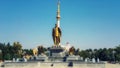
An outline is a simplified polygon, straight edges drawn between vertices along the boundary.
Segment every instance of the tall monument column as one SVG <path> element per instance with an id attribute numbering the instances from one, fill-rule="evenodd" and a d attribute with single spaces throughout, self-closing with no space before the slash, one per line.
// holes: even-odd
<path id="1" fill-rule="evenodd" d="M 53 27 L 52 33 L 53 41 L 55 46 L 60 46 L 61 39 L 61 35 L 62 33 L 60 27 L 60 1 L 58 0 L 57 8 L 57 12 L 56 21 L 57 21 L 54 28 Z"/>
<path id="2" fill-rule="evenodd" d="M 60 0 L 58 0 L 57 7 L 57 13 L 56 18 L 56 22 L 55 26 L 52 31 L 52 35 L 54 44 L 55 45 L 51 47 L 50 50 L 50 56 L 54 58 L 55 57 L 63 57 L 61 58 L 62 60 L 65 55 L 64 52 L 63 54 L 64 48 L 60 46 L 61 44 L 60 45 L 61 39 L 61 37 L 62 33 L 60 27 Z"/>

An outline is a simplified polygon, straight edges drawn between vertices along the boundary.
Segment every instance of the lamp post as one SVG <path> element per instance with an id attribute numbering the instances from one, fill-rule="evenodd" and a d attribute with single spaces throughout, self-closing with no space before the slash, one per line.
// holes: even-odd
<path id="1" fill-rule="evenodd" d="M 91 62 L 92 58 L 92 52 L 91 51 L 89 52 L 90 58 L 89 56 Z"/>
<path id="2" fill-rule="evenodd" d="M 97 62 L 97 57 L 96 52 L 98 51 L 95 50 L 93 51 L 95 62 Z"/>
<path id="3" fill-rule="evenodd" d="M 2 50 L 0 48 L 0 53 L 2 53 Z"/>
<path id="4" fill-rule="evenodd" d="M 2 60 L 2 50 L 0 48 L 0 60 Z"/>
<path id="5" fill-rule="evenodd" d="M 113 60 L 115 64 L 115 53 L 116 53 L 113 49 L 112 53 L 113 55 Z"/>

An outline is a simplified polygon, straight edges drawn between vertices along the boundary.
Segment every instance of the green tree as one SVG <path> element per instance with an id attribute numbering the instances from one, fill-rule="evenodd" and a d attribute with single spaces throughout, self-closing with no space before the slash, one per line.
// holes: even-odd
<path id="1" fill-rule="evenodd" d="M 14 55 L 17 59 L 18 56 L 18 58 L 22 57 L 22 46 L 19 42 L 15 42 L 13 43 L 13 47 L 14 51 L 13 49 Z"/>
<path id="2" fill-rule="evenodd" d="M 0 60 L 3 60 L 3 54 L 4 44 L 0 43 Z"/>
<path id="3" fill-rule="evenodd" d="M 89 52 L 86 50 L 82 50 L 82 52 L 81 50 L 79 54 L 82 58 L 83 57 L 84 60 L 86 60 L 84 59 L 89 57 Z"/>
<path id="4" fill-rule="evenodd" d="M 44 54 L 46 49 L 41 45 L 42 46 L 38 46 L 38 55 L 42 54 L 43 52 Z"/>
<path id="5" fill-rule="evenodd" d="M 12 57 L 11 56 L 8 52 L 6 55 L 5 53 L 4 59 L 7 60 L 11 60 Z"/>
<path id="6" fill-rule="evenodd" d="M 28 55 L 33 55 L 33 53 L 32 49 L 24 49 L 22 51 L 24 56 L 25 55 L 27 54 Z"/>
<path id="7" fill-rule="evenodd" d="M 115 57 L 118 62 L 120 62 L 120 45 L 118 45 L 119 46 L 116 46 L 115 51 L 116 53 L 115 52 Z"/>
<path id="8" fill-rule="evenodd" d="M 109 48 L 108 51 L 108 61 L 113 61 L 113 53 L 114 49 L 113 48 Z"/>
<path id="9" fill-rule="evenodd" d="M 78 48 L 77 50 L 76 48 L 75 55 L 79 55 L 80 49 Z"/>

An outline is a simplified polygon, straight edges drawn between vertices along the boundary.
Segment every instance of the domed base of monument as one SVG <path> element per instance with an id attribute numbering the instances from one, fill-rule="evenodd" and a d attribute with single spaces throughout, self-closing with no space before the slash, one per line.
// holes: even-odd
<path id="1" fill-rule="evenodd" d="M 64 52 L 64 48 L 60 46 L 52 46 L 50 49 L 50 56 L 53 57 L 64 57 L 65 56 Z"/>

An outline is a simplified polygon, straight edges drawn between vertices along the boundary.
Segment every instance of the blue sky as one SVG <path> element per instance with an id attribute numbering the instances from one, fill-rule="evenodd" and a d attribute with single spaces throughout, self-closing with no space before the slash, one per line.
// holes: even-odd
<path id="1" fill-rule="evenodd" d="M 61 0 L 61 22 L 62 36 L 62 40 L 61 44 L 65 45 L 67 41 L 68 42 L 77 48 L 84 49 L 93 48 L 102 48 L 106 47 L 109 48 L 117 46 L 120 44 L 120 1 L 118 0 Z M 53 44 L 52 35 L 51 37 L 52 29 L 56 22 L 56 16 L 57 4 L 57 0 L 0 0 L 0 42 L 2 43 L 6 42 L 4 43 L 10 42 L 11 44 L 15 41 L 19 41 L 23 46 L 23 48 L 33 48 L 39 45 L 43 45 L 46 47 L 52 46 Z"/>

